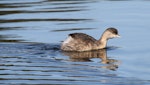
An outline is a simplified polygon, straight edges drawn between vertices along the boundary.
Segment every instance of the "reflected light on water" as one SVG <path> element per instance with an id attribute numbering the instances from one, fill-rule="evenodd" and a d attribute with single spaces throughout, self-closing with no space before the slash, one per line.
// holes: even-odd
<path id="1" fill-rule="evenodd" d="M 120 61 L 113 59 L 108 59 L 106 51 L 106 49 L 102 49 L 100 50 L 93 51 L 81 52 L 63 52 L 65 56 L 66 55 L 69 56 L 70 60 L 76 62 L 87 62 L 91 61 L 92 58 L 99 58 L 101 61 L 101 63 L 106 64 L 108 64 L 108 66 L 102 66 L 102 68 L 106 68 L 112 70 L 116 70 L 118 67 Z"/>
<path id="2" fill-rule="evenodd" d="M 111 0 L 47 0 L 0 0 L 0 55 L 0 85 L 48 85 L 46 84 L 54 85 L 101 85 L 99 84 L 107 85 L 150 85 L 149 66 L 149 39 L 144 36 L 149 36 L 149 21 L 150 23 L 149 11 L 150 7 L 149 2 L 140 0 L 129 1 Z M 122 37 L 118 40 L 113 40 L 108 43 L 108 49 L 104 49 L 95 51 L 83 52 L 62 52 L 60 49 L 60 41 L 64 40 L 67 35 L 73 32 L 83 32 L 95 37 L 98 38 L 104 28 L 108 28 L 109 27 L 116 27 L 119 31 Z M 141 39 L 146 42 L 139 41 Z M 120 48 L 112 48 L 115 47 L 122 47 Z"/>

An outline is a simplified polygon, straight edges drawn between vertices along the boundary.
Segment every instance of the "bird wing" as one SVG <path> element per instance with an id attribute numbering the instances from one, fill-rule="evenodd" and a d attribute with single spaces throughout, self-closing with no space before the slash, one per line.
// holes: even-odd
<path id="1" fill-rule="evenodd" d="M 91 36 L 88 35 L 83 33 L 73 33 L 68 35 L 70 36 L 74 39 L 79 41 L 83 43 L 84 42 L 85 44 L 92 43 L 90 44 L 95 43 L 95 41 L 98 41 L 96 39 Z"/>

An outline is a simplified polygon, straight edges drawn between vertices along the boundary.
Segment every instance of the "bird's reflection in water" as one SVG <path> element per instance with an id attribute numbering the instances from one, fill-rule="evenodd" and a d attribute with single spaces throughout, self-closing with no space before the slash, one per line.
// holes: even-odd
<path id="1" fill-rule="evenodd" d="M 79 52 L 63 52 L 63 54 L 69 56 L 71 61 L 78 62 L 87 62 L 91 61 L 92 58 L 100 58 L 101 59 L 101 63 L 104 64 L 108 64 L 100 67 L 112 70 L 116 70 L 118 68 L 119 62 L 119 61 L 114 59 L 110 59 L 107 57 L 107 53 L 106 49 L 102 49 L 100 50 L 93 51 Z"/>

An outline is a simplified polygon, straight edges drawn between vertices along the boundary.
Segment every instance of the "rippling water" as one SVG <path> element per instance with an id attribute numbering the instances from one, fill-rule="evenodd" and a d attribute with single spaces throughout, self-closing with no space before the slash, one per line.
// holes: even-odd
<path id="1" fill-rule="evenodd" d="M 150 79 L 149 58 L 150 54 L 149 52 L 150 48 L 149 43 L 150 43 L 148 35 L 150 37 L 149 31 L 150 13 L 149 9 L 150 9 L 149 1 L 136 0 L 132 1 L 98 0 L 23 0 L 1 0 L 0 3 L 0 69 L 0 84 L 5 85 L 69 85 L 98 85 L 102 84 L 107 85 L 150 85 Z M 115 27 L 119 30 L 119 34 L 123 37 L 122 38 L 109 41 L 107 49 L 100 50 L 80 53 L 74 52 L 62 52 L 60 49 L 60 44 L 67 36 L 67 34 L 74 32 L 83 32 L 88 34 L 98 39 L 102 32 L 108 27 Z"/>

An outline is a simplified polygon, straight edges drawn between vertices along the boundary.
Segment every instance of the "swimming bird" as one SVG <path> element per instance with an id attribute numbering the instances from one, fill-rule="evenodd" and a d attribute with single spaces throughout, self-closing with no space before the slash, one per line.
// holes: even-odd
<path id="1" fill-rule="evenodd" d="M 80 52 L 85 51 L 96 50 L 106 48 L 108 39 L 111 39 L 116 37 L 120 37 L 119 33 L 118 35 L 118 30 L 116 28 L 110 27 L 111 28 L 107 28 L 103 33 L 100 39 L 98 40 L 97 40 L 91 36 L 84 33 L 73 33 L 69 34 L 67 39 L 66 40 L 62 42 L 61 46 L 61 50 L 66 51 L 76 51 Z"/>

